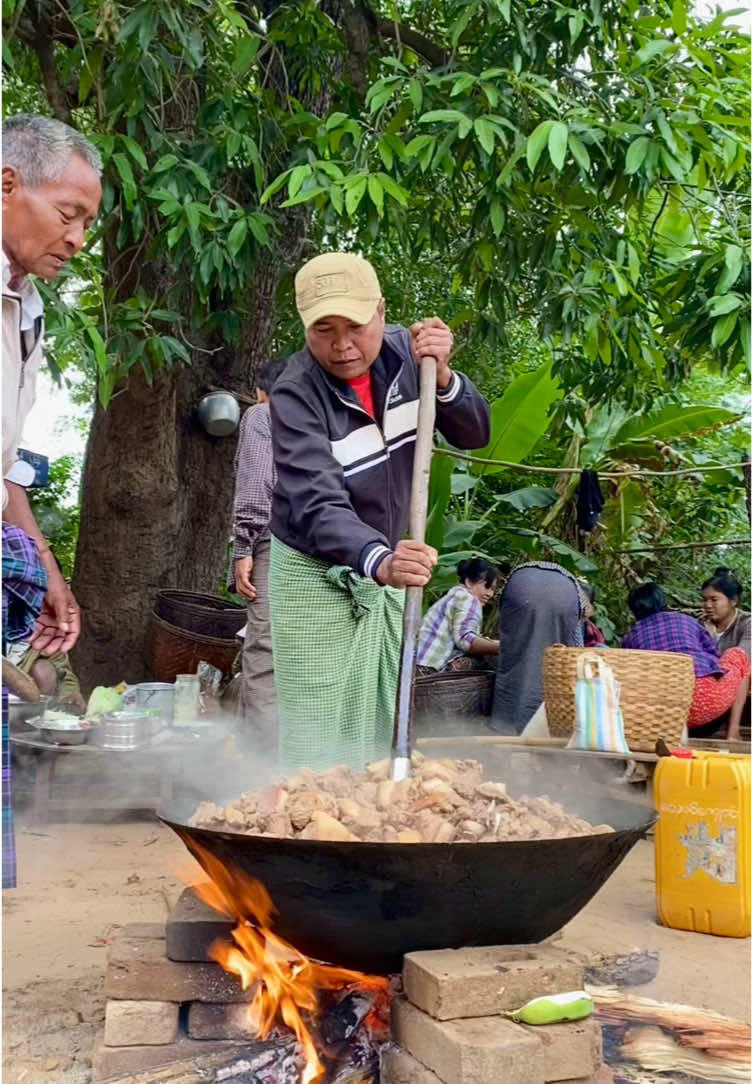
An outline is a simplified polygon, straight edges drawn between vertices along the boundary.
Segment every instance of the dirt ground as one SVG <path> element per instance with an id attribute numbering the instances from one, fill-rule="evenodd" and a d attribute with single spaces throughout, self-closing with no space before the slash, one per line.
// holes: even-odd
<path id="1" fill-rule="evenodd" d="M 190 872 L 192 863 L 179 840 L 164 826 L 148 819 L 121 819 L 112 823 L 57 823 L 41 829 L 17 826 L 19 888 L 3 894 L 3 1002 L 4 1080 L 11 1084 L 89 1084 L 91 1054 L 104 1018 L 103 982 L 108 941 L 118 926 L 137 921 L 163 921 L 184 885 L 178 870 Z M 709 937 L 662 928 L 656 924 L 654 906 L 653 848 L 651 841 L 640 843 L 592 902 L 565 930 L 565 943 L 595 953 L 614 954 L 639 950 L 660 951 L 660 970 L 655 981 L 634 991 L 656 998 L 714 1009 L 747 1020 L 750 1012 L 750 941 Z"/>

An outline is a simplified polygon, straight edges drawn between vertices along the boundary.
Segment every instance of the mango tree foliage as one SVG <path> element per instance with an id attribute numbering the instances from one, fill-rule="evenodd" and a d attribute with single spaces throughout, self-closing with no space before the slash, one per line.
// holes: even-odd
<path id="1" fill-rule="evenodd" d="M 568 390 L 579 387 L 588 402 L 616 396 L 630 405 L 673 384 L 702 356 L 730 370 L 748 359 L 749 309 L 747 84 L 748 42 L 723 13 L 703 21 L 686 1 L 565 3 L 558 0 L 372 0 L 298 0 L 95 3 L 88 0 L 10 0 L 4 7 L 6 112 L 37 105 L 77 124 L 95 138 L 107 164 L 103 224 L 84 259 L 56 289 L 59 304 L 52 328 L 97 375 L 103 403 L 135 365 L 151 380 L 156 369 L 192 361 L 196 330 L 236 346 L 260 261 L 271 254 L 284 288 L 293 271 L 278 254 L 292 220 L 308 228 L 313 244 L 353 243 L 367 253 L 388 238 L 417 276 L 423 259 L 443 259 L 449 296 L 468 299 L 455 324 L 489 347 L 504 342 L 504 325 L 512 317 L 532 318 L 555 350 L 555 372 Z"/>

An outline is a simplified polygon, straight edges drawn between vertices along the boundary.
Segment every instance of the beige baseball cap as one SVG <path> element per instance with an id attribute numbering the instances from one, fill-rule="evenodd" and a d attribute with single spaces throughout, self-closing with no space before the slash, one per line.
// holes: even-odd
<path id="1" fill-rule="evenodd" d="M 326 316 L 341 316 L 360 324 L 367 324 L 374 315 L 382 296 L 381 288 L 376 274 L 371 264 L 361 257 L 350 253 L 333 252 L 320 255 L 307 262 L 297 273 L 295 279 L 296 305 L 305 329 Z"/>

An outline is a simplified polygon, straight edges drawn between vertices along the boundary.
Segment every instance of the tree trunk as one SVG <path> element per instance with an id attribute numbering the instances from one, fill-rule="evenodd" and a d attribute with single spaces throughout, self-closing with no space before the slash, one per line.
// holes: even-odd
<path id="1" fill-rule="evenodd" d="M 88 442 L 82 482 L 81 522 L 72 588 L 83 611 L 83 631 L 72 660 L 83 687 L 145 680 L 148 676 L 144 653 L 145 633 L 158 590 L 174 588 L 217 594 L 227 570 L 227 551 L 232 525 L 235 437 L 210 438 L 194 416 L 197 402 L 212 385 L 248 395 L 253 390 L 255 371 L 269 356 L 269 344 L 276 322 L 276 295 L 279 277 L 299 262 L 306 240 L 307 214 L 298 207 L 287 213 L 282 243 L 260 255 L 239 349 L 212 353 L 194 352 L 192 366 L 158 371 L 150 388 L 139 370 L 133 369 L 126 386 L 116 392 L 106 411 L 97 404 Z"/>
<path id="2" fill-rule="evenodd" d="M 174 587 L 217 593 L 223 572 L 232 498 L 234 439 L 208 437 L 195 419 L 194 406 L 209 384 L 222 382 L 215 366 L 198 363 L 188 368 L 159 373 L 150 389 L 139 371 L 104 411 L 98 404 L 88 442 L 82 485 L 81 525 L 73 582 L 74 591 L 83 610 L 83 633 L 74 654 L 74 664 L 83 686 L 143 680 L 147 674 L 143 649 L 147 621 L 158 589 Z"/>

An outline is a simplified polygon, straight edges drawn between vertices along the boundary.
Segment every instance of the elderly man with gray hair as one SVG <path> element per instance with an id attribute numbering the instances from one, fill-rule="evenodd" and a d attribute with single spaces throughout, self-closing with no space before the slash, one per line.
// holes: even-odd
<path id="1" fill-rule="evenodd" d="M 86 233 L 98 213 L 101 199 L 101 162 L 98 152 L 83 136 L 62 122 L 43 116 L 17 115 L 4 121 L 2 129 L 2 282 L 2 460 L 4 484 L 2 524 L 3 654 L 7 643 L 27 640 L 45 656 L 69 651 L 80 633 L 80 611 L 32 514 L 24 488 L 7 478 L 14 465 L 24 424 L 35 398 L 36 375 L 43 361 L 43 304 L 30 275 L 52 281 L 68 261 L 83 247 Z M 7 692 L 3 687 L 2 776 L 3 888 L 15 884 L 7 720 Z"/>

